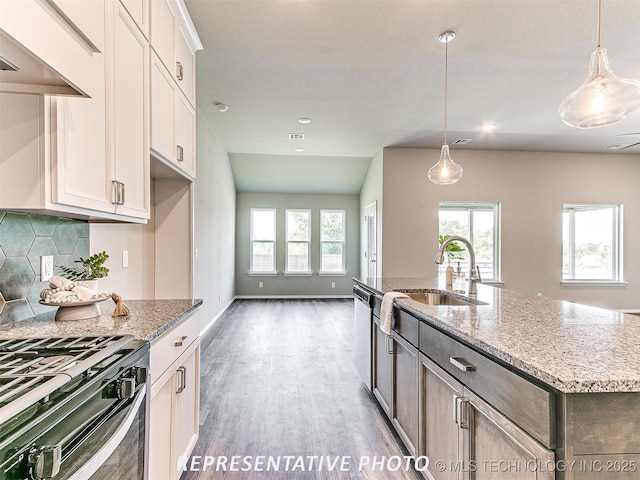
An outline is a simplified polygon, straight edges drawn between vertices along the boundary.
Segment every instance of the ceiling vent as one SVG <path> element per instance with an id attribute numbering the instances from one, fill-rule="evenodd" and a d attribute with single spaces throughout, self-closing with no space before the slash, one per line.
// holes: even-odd
<path id="1" fill-rule="evenodd" d="M 304 138 L 304 133 L 289 133 L 289 139 L 292 140 L 303 140 Z"/>
<path id="2" fill-rule="evenodd" d="M 454 141 L 451 143 L 454 145 L 464 145 L 468 144 L 473 140 L 471 139 L 458 139 Z"/>

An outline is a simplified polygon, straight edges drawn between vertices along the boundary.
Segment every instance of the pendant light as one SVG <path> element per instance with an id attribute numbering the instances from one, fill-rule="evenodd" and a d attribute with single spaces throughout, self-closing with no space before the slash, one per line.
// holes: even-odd
<path id="1" fill-rule="evenodd" d="M 600 47 L 600 34 L 601 0 L 598 0 L 597 31 L 597 48 L 591 53 L 588 77 L 582 85 L 563 100 L 558 111 L 563 122 L 570 126 L 586 129 L 610 125 L 624 118 L 640 106 L 640 81 L 616 76 L 611 70 L 608 61 L 606 49 Z"/>
<path id="2" fill-rule="evenodd" d="M 445 44 L 445 83 L 444 106 L 444 140 L 439 161 L 428 170 L 428 179 L 435 184 L 442 185 L 447 185 L 455 183 L 462 177 L 463 171 L 462 167 L 454 162 L 451 158 L 449 152 L 449 147 L 447 143 L 447 104 L 448 82 L 448 43 L 455 38 L 455 32 L 451 31 L 445 31 L 437 38 L 440 42 Z"/>

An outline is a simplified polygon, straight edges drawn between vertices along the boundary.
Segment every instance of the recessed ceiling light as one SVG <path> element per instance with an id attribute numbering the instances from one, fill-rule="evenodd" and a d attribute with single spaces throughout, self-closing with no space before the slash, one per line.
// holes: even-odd
<path id="1" fill-rule="evenodd" d="M 295 148 L 294 151 L 297 152 L 304 152 L 304 148 Z"/>
<path id="2" fill-rule="evenodd" d="M 215 103 L 215 105 L 218 111 L 221 113 L 227 112 L 229 108 L 226 104 L 220 103 Z"/>
<path id="3" fill-rule="evenodd" d="M 491 123 L 488 123 L 481 125 L 481 130 L 487 132 L 492 131 L 496 128 L 496 124 Z"/>
<path id="4" fill-rule="evenodd" d="M 301 124 L 309 124 L 311 123 L 311 119 L 310 118 L 302 117 L 303 118 L 299 118 L 298 122 Z"/>

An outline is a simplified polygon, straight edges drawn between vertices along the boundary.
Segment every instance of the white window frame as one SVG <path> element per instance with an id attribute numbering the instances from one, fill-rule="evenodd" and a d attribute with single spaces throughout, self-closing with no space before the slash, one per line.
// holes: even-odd
<path id="1" fill-rule="evenodd" d="M 273 275 L 277 274 L 277 257 L 276 246 L 277 230 L 276 232 L 277 224 L 277 212 L 275 208 L 251 208 L 250 211 L 250 273 L 252 275 Z M 274 223 L 273 228 L 274 235 L 273 239 L 254 239 L 254 227 L 253 223 L 254 217 L 254 212 L 258 211 L 266 211 L 273 212 L 273 219 Z M 254 269 L 254 261 L 253 248 L 255 243 L 271 243 L 273 250 L 273 269 L 270 271 L 262 271 L 264 270 L 256 271 Z"/>
<path id="2" fill-rule="evenodd" d="M 321 209 L 320 212 L 320 258 L 319 275 L 346 275 L 346 233 L 347 227 L 346 210 L 342 209 Z M 323 240 L 322 220 L 325 213 L 340 213 L 342 217 L 342 240 Z M 338 243 L 342 243 L 342 262 L 340 271 L 328 271 L 323 269 L 323 247 L 325 243 L 331 244 Z"/>
<path id="3" fill-rule="evenodd" d="M 474 246 L 473 229 L 473 218 L 472 211 L 493 211 L 494 215 L 493 229 L 494 233 L 493 246 L 493 278 L 482 276 L 483 283 L 494 284 L 502 283 L 501 278 L 501 206 L 500 202 L 471 202 L 441 201 L 439 204 L 439 210 L 446 210 L 467 211 L 469 218 L 469 230 L 470 234 L 468 239 Z M 438 230 L 440 235 L 440 222 L 438 219 Z M 481 274 L 486 273 L 481 270 Z"/>
<path id="4" fill-rule="evenodd" d="M 569 263 L 567 277 L 565 277 L 564 264 L 564 258 L 562 261 L 562 285 L 569 286 L 583 285 L 590 286 L 617 286 L 626 284 L 623 279 L 623 204 L 618 204 L 565 203 L 563 206 L 563 253 L 564 257 L 564 223 L 566 213 L 568 213 L 569 223 L 568 227 L 569 241 Z M 576 247 L 575 220 L 575 211 L 589 209 L 593 210 L 600 209 L 609 209 L 613 212 L 612 219 L 612 273 L 611 278 L 594 279 L 582 278 L 576 278 L 575 267 L 575 251 Z"/>
<path id="5" fill-rule="evenodd" d="M 312 214 L 310 209 L 286 209 L 285 214 L 285 221 L 286 225 L 285 230 L 285 275 L 309 275 L 312 273 L 311 266 L 311 242 Z M 308 222 L 308 231 L 306 240 L 289 240 L 289 212 L 302 212 L 307 214 Z M 307 244 L 307 261 L 308 269 L 305 271 L 296 270 L 292 272 L 289 268 L 289 244 Z"/>

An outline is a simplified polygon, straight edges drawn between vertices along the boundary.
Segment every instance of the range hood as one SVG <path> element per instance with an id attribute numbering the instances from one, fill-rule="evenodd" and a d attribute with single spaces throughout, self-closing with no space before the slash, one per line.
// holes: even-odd
<path id="1" fill-rule="evenodd" d="M 0 30 L 0 92 L 5 93 L 39 94 L 85 96 L 84 92 L 76 88 L 52 68 L 16 42 L 2 30 Z"/>
<path id="2" fill-rule="evenodd" d="M 101 1 L 73 0 L 0 0 L 0 92 L 9 93 L 59 95 L 93 97 L 102 84 L 99 78 L 105 61 L 104 53 L 105 39 L 105 3 Z"/>

